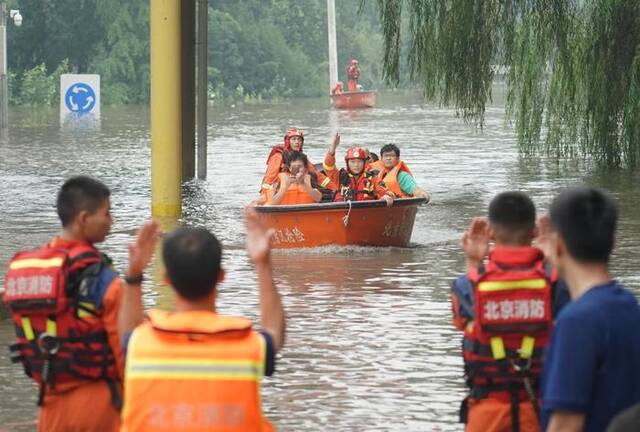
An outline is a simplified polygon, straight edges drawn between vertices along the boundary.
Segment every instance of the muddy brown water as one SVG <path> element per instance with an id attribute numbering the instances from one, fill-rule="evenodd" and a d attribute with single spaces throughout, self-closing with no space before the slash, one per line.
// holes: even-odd
<path id="1" fill-rule="evenodd" d="M 489 107 L 484 131 L 463 124 L 451 111 L 405 97 L 383 97 L 376 109 L 353 112 L 330 111 L 326 100 L 298 100 L 282 104 L 231 107 L 209 112 L 209 179 L 186 184 L 183 223 L 208 226 L 225 244 L 224 266 L 228 277 L 220 288 L 219 311 L 257 317 L 256 279 L 243 249 L 242 207 L 256 195 L 269 147 L 279 142 L 286 127 L 294 125 L 305 130 L 305 150 L 313 162 L 321 162 L 332 130 L 340 129 L 343 149 L 350 145 L 366 146 L 377 152 L 387 142 L 397 142 L 422 187 L 432 192 L 432 203 L 419 209 L 410 248 L 329 247 L 311 250 L 293 250 L 273 253 L 276 281 L 283 296 L 288 318 L 288 342 L 277 363 L 277 375 L 263 382 L 263 410 L 280 430 L 393 431 L 461 430 L 456 413 L 464 392 L 459 336 L 450 324 L 449 287 L 452 278 L 464 267 L 458 244 L 462 232 L 472 216 L 483 214 L 491 197 L 501 190 L 518 189 L 529 193 L 541 210 L 547 207 L 553 195 L 565 186 L 583 183 L 609 188 L 621 204 L 622 213 L 616 253 L 612 263 L 616 276 L 639 294 L 640 274 L 636 267 L 640 256 L 640 175 L 621 171 L 598 171 L 582 163 L 556 163 L 538 158 L 519 158 L 512 128 L 505 124 L 501 107 Z M 60 126 L 57 111 L 12 111 L 9 141 L 0 143 L 0 277 L 15 250 L 41 244 L 59 230 L 54 207 L 56 191 L 66 177 L 82 173 L 98 176 L 111 187 L 115 222 L 111 236 L 102 246 L 121 270 L 126 262 L 126 246 L 138 225 L 150 215 L 150 163 L 149 114 L 147 108 L 106 108 L 99 125 L 89 127 Z M 33 430 L 36 412 L 34 387 L 18 367 L 9 363 L 7 349 L 0 349 L 0 430 Z M 160 283 L 162 270 L 155 263 L 145 284 L 145 305 L 171 307 L 171 291 Z M 0 345 L 6 346 L 12 338 L 12 325 L 6 320 L 0 323 Z"/>

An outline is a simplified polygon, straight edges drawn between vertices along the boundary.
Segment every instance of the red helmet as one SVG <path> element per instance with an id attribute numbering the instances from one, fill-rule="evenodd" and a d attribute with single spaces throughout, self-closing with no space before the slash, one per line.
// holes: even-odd
<path id="1" fill-rule="evenodd" d="M 345 161 L 347 161 L 351 159 L 362 159 L 360 160 L 366 161 L 367 157 L 366 150 L 362 148 L 358 147 L 353 147 L 348 149 L 346 154 L 345 157 Z"/>
<path id="2" fill-rule="evenodd" d="M 294 136 L 297 136 L 301 138 L 302 142 L 303 145 L 304 141 L 304 134 L 302 130 L 298 130 L 297 128 L 290 128 L 286 133 L 284 137 L 284 145 L 285 149 L 289 150 L 290 148 L 290 138 Z"/>

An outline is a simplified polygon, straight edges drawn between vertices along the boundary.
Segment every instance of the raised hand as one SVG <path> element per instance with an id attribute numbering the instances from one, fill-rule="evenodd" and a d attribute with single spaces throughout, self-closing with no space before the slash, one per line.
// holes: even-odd
<path id="1" fill-rule="evenodd" d="M 331 142 L 329 147 L 329 151 L 331 154 L 335 154 L 337 148 L 340 144 L 340 142 L 341 138 L 339 132 L 336 131 L 336 132 Z"/>
<path id="2" fill-rule="evenodd" d="M 275 231 L 274 229 L 267 229 L 259 218 L 255 209 L 251 207 L 245 207 L 246 239 L 246 247 L 247 253 L 252 261 L 256 264 L 266 263 L 270 260 L 271 243 L 270 241 Z"/>
<path id="3" fill-rule="evenodd" d="M 474 217 L 470 226 L 465 232 L 462 237 L 461 246 L 469 266 L 478 267 L 482 262 L 482 261 L 488 252 L 490 237 L 488 220 L 483 217 Z"/>
<path id="4" fill-rule="evenodd" d="M 553 255 L 552 232 L 550 219 L 548 215 L 545 215 L 538 218 L 536 226 L 537 231 L 537 235 L 535 239 L 535 245 L 542 250 L 544 254 L 547 259 L 551 259 Z"/>
<path id="5" fill-rule="evenodd" d="M 128 244 L 129 256 L 129 266 L 128 275 L 133 276 L 141 275 L 154 255 L 155 249 L 160 233 L 159 223 L 155 220 L 151 220 L 143 224 L 140 228 L 137 233 L 136 239 Z"/>

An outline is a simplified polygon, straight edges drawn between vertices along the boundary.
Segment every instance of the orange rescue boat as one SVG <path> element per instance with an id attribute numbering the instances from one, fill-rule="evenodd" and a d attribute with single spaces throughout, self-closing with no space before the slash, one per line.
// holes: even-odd
<path id="1" fill-rule="evenodd" d="M 255 207 L 258 215 L 268 227 L 276 229 L 272 242 L 273 248 L 289 248 L 314 247 L 333 244 L 338 245 L 387 246 L 407 247 L 410 241 L 418 206 L 428 201 L 423 198 L 396 199 L 391 207 L 386 207 L 386 202 L 380 200 L 349 202 L 338 202 L 298 205 L 264 205 Z"/>
<path id="2" fill-rule="evenodd" d="M 356 92 L 347 92 L 331 95 L 332 103 L 333 107 L 340 109 L 370 108 L 374 106 L 376 101 L 376 91 L 360 91 Z"/>

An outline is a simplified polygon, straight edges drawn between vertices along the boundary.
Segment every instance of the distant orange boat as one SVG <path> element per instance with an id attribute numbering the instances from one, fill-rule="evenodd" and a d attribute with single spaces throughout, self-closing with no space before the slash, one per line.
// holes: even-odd
<path id="1" fill-rule="evenodd" d="M 313 247 L 328 245 L 392 246 L 405 247 L 409 245 L 418 205 L 428 202 L 423 198 L 406 198 L 395 200 L 392 207 L 386 207 L 386 203 L 380 200 L 372 201 L 341 202 L 295 205 L 267 205 L 255 207 L 258 214 L 267 226 L 276 230 L 272 243 L 273 248 L 290 248 Z"/>
<path id="2" fill-rule="evenodd" d="M 373 107 L 375 105 L 377 92 L 373 90 L 371 91 L 345 92 L 343 93 L 331 95 L 332 103 L 333 107 L 340 109 L 346 109 L 369 108 Z"/>

